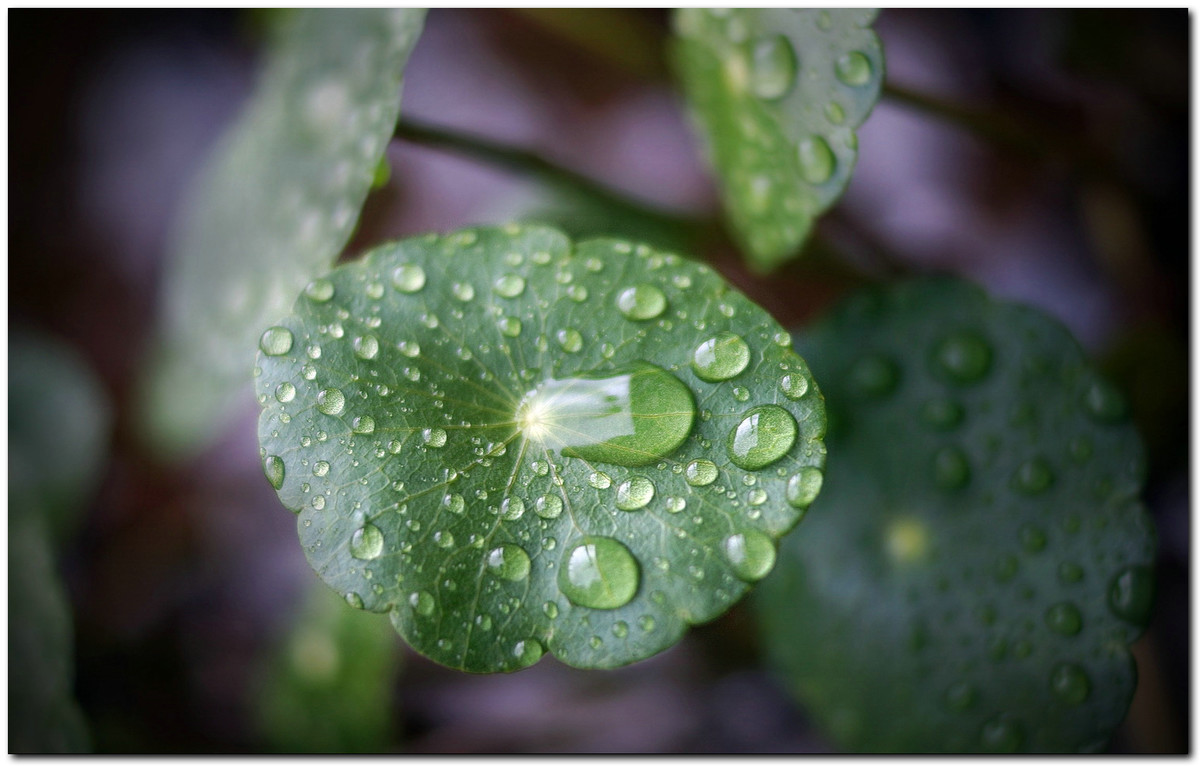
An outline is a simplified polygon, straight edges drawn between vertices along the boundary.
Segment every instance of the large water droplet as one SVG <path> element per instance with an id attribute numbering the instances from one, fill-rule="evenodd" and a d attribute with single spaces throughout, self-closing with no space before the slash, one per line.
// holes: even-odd
<path id="1" fill-rule="evenodd" d="M 555 495 L 542 495 L 535 503 L 535 511 L 540 517 L 548 519 L 557 518 L 561 513 L 563 509 L 563 502 L 559 496 Z"/>
<path id="2" fill-rule="evenodd" d="M 727 451 L 732 462 L 746 470 L 758 470 L 780 459 L 791 449 L 797 434 L 797 423 L 790 413 L 777 405 L 764 405 L 750 410 L 744 414 L 741 421 L 730 431 L 727 441 Z"/>
<path id="3" fill-rule="evenodd" d="M 514 298 L 520 295 L 524 292 L 526 285 L 525 279 L 519 275 L 511 274 L 500 276 L 493 284 L 493 289 L 496 294 L 506 298 Z"/>
<path id="4" fill-rule="evenodd" d="M 278 385 L 275 391 L 275 398 L 281 403 L 286 403 L 292 401 L 296 394 L 295 386 L 291 383 L 286 381 Z"/>
<path id="5" fill-rule="evenodd" d="M 582 374 L 574 378 L 546 380 L 524 398 L 516 414 L 516 420 L 525 437 L 538 444 L 567 456 L 631 467 L 656 461 L 672 453 L 685 441 L 691 430 L 695 412 L 691 391 L 676 377 L 660 367 L 643 361 L 618 370 Z"/>
<path id="6" fill-rule="evenodd" d="M 525 503 L 520 497 L 512 496 L 504 499 L 501 504 L 501 516 L 506 520 L 513 521 L 522 517 L 525 511 Z"/>
<path id="7" fill-rule="evenodd" d="M 662 314 L 666 307 L 666 296 L 660 289 L 652 285 L 643 283 L 622 289 L 618 294 L 616 300 L 616 305 L 619 311 L 626 317 L 633 320 L 645 320 L 654 318 Z"/>
<path id="8" fill-rule="evenodd" d="M 273 455 L 268 455 L 264 458 L 263 465 L 264 474 L 271 485 L 276 490 L 280 489 L 284 481 L 286 471 L 283 460 L 279 456 Z"/>
<path id="9" fill-rule="evenodd" d="M 867 84 L 871 81 L 873 67 L 869 59 L 862 52 L 852 51 L 840 57 L 835 63 L 835 70 L 837 78 L 844 84 L 854 87 L 859 87 Z"/>
<path id="10" fill-rule="evenodd" d="M 405 293 L 414 293 L 422 289 L 426 282 L 426 274 L 422 267 L 416 264 L 402 264 L 392 271 L 392 282 L 396 289 Z"/>
<path id="11" fill-rule="evenodd" d="M 632 553 L 619 541 L 605 537 L 586 537 L 570 549 L 559 571 L 558 583 L 561 590 L 571 602 L 580 606 L 598 609 L 615 609 L 629 602 L 636 593 L 640 578 L 639 566 Z"/>
<path id="12" fill-rule="evenodd" d="M 933 476 L 935 484 L 940 488 L 948 490 L 960 489 L 966 486 L 970 478 L 970 466 L 966 455 L 959 447 L 949 446 L 938 450 L 933 456 Z"/>
<path id="13" fill-rule="evenodd" d="M 275 326 L 266 330 L 261 336 L 259 345 L 264 354 L 274 356 L 286 354 L 291 350 L 294 342 L 294 336 L 289 329 L 279 326 Z"/>
<path id="14" fill-rule="evenodd" d="M 421 435 L 424 442 L 429 446 L 435 448 L 439 448 L 444 446 L 447 440 L 447 434 L 445 430 L 436 427 L 423 429 Z"/>
<path id="15" fill-rule="evenodd" d="M 493 549 L 488 553 L 486 561 L 488 571 L 493 575 L 499 578 L 511 581 L 519 581 L 525 579 L 529 574 L 531 566 L 531 559 L 524 549 L 516 545 L 510 544 L 504 544 Z"/>
<path id="16" fill-rule="evenodd" d="M 815 185 L 827 182 L 833 174 L 836 166 L 836 158 L 828 143 L 821 136 L 813 135 L 802 140 L 797 147 L 797 156 L 802 177 L 807 182 Z"/>
<path id="17" fill-rule="evenodd" d="M 700 344 L 693 353 L 692 365 L 698 377 L 711 382 L 733 378 L 747 367 L 750 357 L 750 351 L 745 341 L 737 334 L 730 332 L 722 332 Z"/>
<path id="18" fill-rule="evenodd" d="M 354 433 L 365 434 L 373 433 L 375 429 L 375 423 L 374 418 L 368 415 L 355 417 L 352 422 L 352 430 Z"/>
<path id="19" fill-rule="evenodd" d="M 807 508 L 816 499 L 823 485 L 823 474 L 818 468 L 807 466 L 789 478 L 786 487 L 785 496 L 789 504 L 797 508 Z"/>
<path id="20" fill-rule="evenodd" d="M 774 35 L 761 38 L 754 43 L 751 53 L 751 87 L 757 96 L 764 99 L 773 100 L 780 98 L 787 94 L 795 82 L 798 66 L 795 52 L 788 38 L 783 35 Z"/>
<path id="21" fill-rule="evenodd" d="M 687 483 L 693 486 L 706 486 L 712 484 L 717 478 L 719 471 L 716 465 L 711 461 L 704 459 L 699 459 L 689 462 L 685 469 L 685 479 Z"/>
<path id="22" fill-rule="evenodd" d="M 336 388 L 327 388 L 318 393 L 317 400 L 317 409 L 328 415 L 338 415 L 343 411 L 345 404 L 345 397 L 342 391 Z"/>
<path id="23" fill-rule="evenodd" d="M 1151 570 L 1144 566 L 1132 566 L 1118 573 L 1110 585 L 1108 599 L 1110 609 L 1117 616 L 1136 625 L 1145 625 L 1149 618 L 1154 599 L 1154 577 Z"/>
<path id="24" fill-rule="evenodd" d="M 615 504 L 618 509 L 626 511 L 638 510 L 646 506 L 655 495 L 655 486 L 649 479 L 643 476 L 634 476 L 618 485 Z"/>
<path id="25" fill-rule="evenodd" d="M 1082 617 L 1077 607 L 1068 602 L 1061 602 L 1050 607 L 1045 614 L 1045 622 L 1050 629 L 1062 635 L 1076 635 L 1082 628 Z"/>
<path id="26" fill-rule="evenodd" d="M 528 638 L 516 643 L 513 648 L 512 653 L 516 661 L 517 668 L 526 668 L 538 662 L 544 653 L 544 649 L 540 642 L 532 638 Z"/>
<path id="27" fill-rule="evenodd" d="M 364 560 L 371 560 L 377 558 L 382 554 L 384 545 L 384 538 L 380 529 L 372 524 L 367 524 L 354 532 L 351 538 L 349 549 L 352 557 Z"/>
<path id="28" fill-rule="evenodd" d="M 725 538 L 722 544 L 722 550 L 738 578 L 748 582 L 755 582 L 761 579 L 772 570 L 776 557 L 776 549 L 771 539 L 761 531 L 752 529 L 744 532 L 731 535 Z"/>
<path id="29" fill-rule="evenodd" d="M 1085 671 L 1077 665 L 1069 663 L 1060 663 L 1053 669 L 1050 679 L 1050 687 L 1055 696 L 1067 704 L 1073 706 L 1083 703 L 1090 694 L 1090 681 Z"/>

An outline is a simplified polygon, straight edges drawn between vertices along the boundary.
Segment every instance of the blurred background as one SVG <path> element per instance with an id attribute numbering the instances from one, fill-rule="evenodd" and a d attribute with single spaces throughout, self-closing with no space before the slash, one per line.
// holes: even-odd
<path id="1" fill-rule="evenodd" d="M 252 90 L 269 11 L 10 11 L 9 22 L 9 178 L 10 504 L 22 447 L 11 434 L 26 406 L 14 378 L 33 361 L 15 351 L 32 336 L 62 349 L 70 375 L 95 382 L 83 398 L 96 424 L 95 469 L 55 555 L 73 618 L 74 692 L 98 753 L 204 753 L 366 749 L 425 753 L 520 752 L 828 752 L 833 748 L 762 666 L 751 615 L 743 603 L 657 657 L 618 671 L 584 672 L 547 660 L 510 676 L 470 676 L 434 665 L 405 648 L 382 617 L 355 632 L 344 623 L 364 616 L 329 605 L 297 542 L 294 517 L 282 508 L 260 470 L 253 407 L 216 443 L 185 463 L 171 463 L 142 444 L 135 424 L 137 385 L 155 327 L 166 242 L 183 190 Z M 789 328 L 804 326 L 865 275 L 944 271 L 970 277 L 998 295 L 1033 303 L 1064 322 L 1130 399 L 1150 457 L 1145 497 L 1159 530 L 1158 601 L 1151 627 L 1135 647 L 1141 680 L 1133 707 L 1109 749 L 1118 753 L 1185 752 L 1189 746 L 1189 593 L 1190 15 L 1181 10 L 886 10 L 875 23 L 889 62 L 885 95 L 860 131 L 859 165 L 844 199 L 823 221 L 807 256 L 771 278 L 752 277 L 720 230 L 690 245 Z M 643 202 L 702 220 L 719 216 L 717 197 L 664 60 L 670 13 L 662 10 L 434 10 L 408 66 L 402 118 L 468 132 L 532 151 Z M 386 238 L 526 217 L 554 220 L 578 234 L 601 233 L 614 225 L 611 211 L 577 202 L 531 177 L 409 139 L 390 146 L 391 179 L 369 198 L 348 256 Z M 10 638 L 16 543 L 10 515 Z M 320 721 L 349 716 L 355 726 L 324 730 Z M 346 630 L 360 637 L 353 653 L 338 638 Z"/>

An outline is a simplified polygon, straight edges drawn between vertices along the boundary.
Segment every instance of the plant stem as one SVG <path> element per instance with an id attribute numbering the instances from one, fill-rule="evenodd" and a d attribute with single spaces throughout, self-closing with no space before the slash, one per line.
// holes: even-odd
<path id="1" fill-rule="evenodd" d="M 650 225 L 673 231 L 682 238 L 691 241 L 710 232 L 714 224 L 708 220 L 679 214 L 631 198 L 577 172 L 553 163 L 535 152 L 456 130 L 426 124 L 406 118 L 398 122 L 394 137 L 433 148 L 458 153 L 537 180 L 546 185 L 560 189 L 612 210 L 624 216 L 634 217 Z"/>

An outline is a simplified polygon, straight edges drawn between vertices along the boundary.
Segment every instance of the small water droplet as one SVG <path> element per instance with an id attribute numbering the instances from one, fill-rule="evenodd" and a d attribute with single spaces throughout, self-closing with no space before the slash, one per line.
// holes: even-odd
<path id="1" fill-rule="evenodd" d="M 1023 728 L 1018 721 L 1006 715 L 1001 714 L 984 723 L 980 731 L 980 743 L 985 751 L 995 753 L 1014 753 L 1019 750 L 1024 740 Z"/>
<path id="2" fill-rule="evenodd" d="M 1149 618 L 1154 599 L 1154 575 L 1150 568 L 1143 566 L 1133 566 L 1123 570 L 1114 577 L 1109 589 L 1108 601 L 1111 611 L 1117 616 L 1136 625 L 1145 625 Z"/>
<path id="3" fill-rule="evenodd" d="M 888 359 L 875 355 L 868 355 L 857 360 L 852 366 L 848 374 L 849 384 L 859 395 L 869 397 L 879 397 L 891 393 L 896 387 L 899 381 L 899 369 L 895 363 Z"/>
<path id="4" fill-rule="evenodd" d="M 648 320 L 659 316 L 665 310 L 667 303 L 665 294 L 657 287 L 643 283 L 621 289 L 616 298 L 616 305 L 619 311 L 627 318 L 633 320 Z"/>
<path id="5" fill-rule="evenodd" d="M 564 595 L 576 605 L 597 609 L 614 609 L 628 603 L 637 591 L 640 579 L 638 563 L 629 549 L 615 539 L 604 537 L 587 537 L 570 548 L 559 571 L 558 584 Z"/>
<path id="6" fill-rule="evenodd" d="M 318 303 L 328 302 L 333 297 L 335 290 L 333 283 L 326 279 L 317 279 L 309 282 L 305 289 L 305 295 L 311 300 Z"/>
<path id="7" fill-rule="evenodd" d="M 411 358 L 417 357 L 421 351 L 419 343 L 405 340 L 398 343 L 397 348 L 404 356 Z"/>
<path id="8" fill-rule="evenodd" d="M 367 524 L 353 532 L 349 548 L 352 556 L 357 559 L 370 560 L 377 558 L 382 554 L 384 545 L 384 537 L 379 528 L 371 524 Z"/>
<path id="9" fill-rule="evenodd" d="M 1057 572 L 1060 580 L 1066 584 L 1071 584 L 1079 582 L 1083 579 L 1084 571 L 1080 566 L 1070 562 L 1060 562 Z"/>
<path id="10" fill-rule="evenodd" d="M 656 625 L 656 621 L 651 615 L 644 615 L 639 618 L 638 622 L 639 626 L 643 632 L 654 632 Z"/>
<path id="11" fill-rule="evenodd" d="M 273 455 L 268 455 L 264 458 L 263 465 L 263 470 L 266 477 L 273 488 L 279 490 L 283 484 L 286 472 L 284 462 L 279 456 Z"/>
<path id="12" fill-rule="evenodd" d="M 788 38 L 783 35 L 772 35 L 758 39 L 753 45 L 751 52 L 751 86 L 755 94 L 760 98 L 771 100 L 779 99 L 790 91 L 796 79 L 798 65 L 795 52 Z"/>
<path id="13" fill-rule="evenodd" d="M 343 596 L 346 603 L 352 607 L 358 609 L 364 609 L 364 602 L 359 594 L 352 592 L 348 592 Z"/>
<path id="14" fill-rule="evenodd" d="M 589 297 L 589 292 L 587 288 L 580 284 L 572 284 L 567 290 L 568 297 L 577 303 L 585 301 Z"/>
<path id="15" fill-rule="evenodd" d="M 825 106 L 825 115 L 828 121 L 834 125 L 841 125 L 845 119 L 845 110 L 839 103 L 832 101 Z"/>
<path id="16" fill-rule="evenodd" d="M 682 511 L 686 508 L 686 500 L 682 497 L 675 496 L 666 498 L 665 504 L 669 513 L 678 513 Z"/>
<path id="17" fill-rule="evenodd" d="M 1041 551 L 1046 547 L 1047 541 L 1045 532 L 1038 526 L 1031 524 L 1024 524 L 1018 531 L 1019 538 L 1023 548 L 1030 553 L 1036 553 Z"/>
<path id="18" fill-rule="evenodd" d="M 776 405 L 763 405 L 750 410 L 743 415 L 741 421 L 729 433 L 727 440 L 727 451 L 730 458 L 737 466 L 746 470 L 758 470 L 782 458 L 793 446 L 797 433 L 797 423 L 788 411 Z"/>
<path id="19" fill-rule="evenodd" d="M 1045 622 L 1050 629 L 1062 635 L 1076 635 L 1082 628 L 1082 616 L 1077 607 L 1068 602 L 1061 602 L 1050 607 L 1045 614 Z"/>
<path id="20" fill-rule="evenodd" d="M 465 302 L 472 300 L 475 295 L 475 289 L 470 283 L 454 283 L 452 286 L 452 293 L 456 299 Z"/>
<path id="21" fill-rule="evenodd" d="M 420 291 L 426 283 L 426 275 L 424 270 L 420 265 L 408 263 L 397 266 L 392 273 L 392 283 L 397 290 L 406 293 L 414 293 Z"/>
<path id="22" fill-rule="evenodd" d="M 739 374 L 747 367 L 750 357 L 750 351 L 745 341 L 737 334 L 730 332 L 722 332 L 700 344 L 693 353 L 692 366 L 699 378 L 712 382 L 729 379 Z"/>
<path id="23" fill-rule="evenodd" d="M 954 712 L 961 712 L 970 709 L 974 704 L 976 697 L 976 693 L 974 687 L 969 683 L 962 680 L 951 685 L 947 690 L 944 696 L 944 700 L 947 707 Z"/>
<path id="24" fill-rule="evenodd" d="M 526 282 L 524 278 L 518 275 L 512 274 L 506 274 L 496 279 L 493 285 L 493 290 L 497 295 L 507 298 L 514 298 L 520 295 L 524 292 L 526 286 Z"/>
<path id="25" fill-rule="evenodd" d="M 491 550 L 488 554 L 486 560 L 487 569 L 493 576 L 510 581 L 519 581 L 525 579 L 530 574 L 531 561 L 529 556 L 524 549 L 516 545 L 510 544 L 503 544 Z"/>
<path id="26" fill-rule="evenodd" d="M 612 627 L 612 632 L 615 638 L 625 638 L 628 634 L 628 624 L 623 621 L 616 621 Z"/>
<path id="27" fill-rule="evenodd" d="M 312 507 L 317 510 L 324 510 L 326 503 L 326 499 L 324 495 L 317 495 L 313 497 L 311 503 Z"/>
<path id="28" fill-rule="evenodd" d="M 440 530 L 434 533 L 433 538 L 434 541 L 437 546 L 444 549 L 448 549 L 454 547 L 455 539 L 451 532 Z"/>
<path id="29" fill-rule="evenodd" d="M 522 329 L 522 322 L 516 317 L 507 316 L 502 318 L 498 322 L 498 328 L 503 335 L 514 338 L 520 336 Z"/>
<path id="30" fill-rule="evenodd" d="M 801 174 L 804 180 L 810 184 L 817 185 L 825 183 L 833 176 L 837 161 L 835 156 L 828 143 L 821 136 L 811 135 L 800 142 L 797 148 L 797 154 Z"/>
<path id="31" fill-rule="evenodd" d="M 951 383 L 962 385 L 976 383 L 986 375 L 992 364 L 992 348 L 983 337 L 972 331 L 958 331 L 951 333 L 940 340 L 936 345 L 933 352 L 933 369 L 935 374 Z"/>
<path id="32" fill-rule="evenodd" d="M 368 415 L 362 415 L 354 418 L 352 422 L 352 430 L 354 433 L 365 434 L 373 433 L 375 429 L 375 423 L 374 418 Z"/>
<path id="33" fill-rule="evenodd" d="M 581 334 L 576 330 L 572 328 L 558 330 L 555 337 L 561 348 L 568 353 L 574 353 L 579 351 L 582 347 L 583 340 Z"/>
<path id="34" fill-rule="evenodd" d="M 998 557 L 995 562 L 993 572 L 997 581 L 1002 583 L 1010 581 L 1016 574 L 1019 567 L 1019 563 L 1018 558 L 1012 555 L 1006 554 Z"/>
<path id="35" fill-rule="evenodd" d="M 432 595 L 425 591 L 419 591 L 411 594 L 409 598 L 409 603 L 418 615 L 426 617 L 430 616 L 434 611 L 436 603 Z"/>
<path id="36" fill-rule="evenodd" d="M 1085 390 L 1083 396 L 1083 403 L 1085 411 L 1096 421 L 1104 423 L 1112 423 L 1122 420 L 1127 412 L 1127 405 L 1124 397 L 1118 389 L 1104 379 L 1096 378 Z"/>
<path id="37" fill-rule="evenodd" d="M 963 421 L 965 413 L 963 407 L 958 402 L 948 399 L 933 399 L 924 403 L 921 410 L 921 417 L 924 422 L 938 431 L 944 431 L 952 429 Z"/>
<path id="38" fill-rule="evenodd" d="M 1054 475 L 1048 463 L 1040 457 L 1036 457 L 1021 464 L 1015 473 L 1012 480 L 1013 487 L 1024 494 L 1031 495 L 1038 494 L 1048 489 L 1054 481 Z"/>
<path id="39" fill-rule="evenodd" d="M 265 355 L 276 356 L 287 354 L 292 348 L 294 341 L 294 336 L 289 329 L 279 326 L 275 326 L 266 330 L 260 338 L 259 346 Z"/>
<path id="40" fill-rule="evenodd" d="M 446 431 L 440 428 L 427 428 L 423 430 L 421 435 L 424 442 L 429 446 L 435 448 L 439 448 L 444 446 L 447 440 L 447 436 Z"/>
<path id="41" fill-rule="evenodd" d="M 336 388 L 327 388 L 318 393 L 317 400 L 317 409 L 328 415 L 338 415 L 343 411 L 345 404 L 345 397 L 342 391 Z"/>
<path id="42" fill-rule="evenodd" d="M 626 511 L 632 511 L 640 509 L 646 506 L 655 495 L 655 486 L 650 480 L 643 476 L 634 476 L 618 485 L 615 504 L 618 509 Z"/>
<path id="43" fill-rule="evenodd" d="M 521 518 L 525 511 L 525 502 L 519 497 L 512 496 L 504 499 L 501 504 L 501 516 L 506 520 L 512 521 Z"/>
<path id="44" fill-rule="evenodd" d="M 563 502 L 560 497 L 553 495 L 543 495 L 536 500 L 535 505 L 535 511 L 541 518 L 552 519 L 557 518 L 561 513 L 563 509 Z"/>
<path id="45" fill-rule="evenodd" d="M 379 349 L 379 340 L 373 335 L 368 334 L 355 339 L 353 346 L 355 354 L 360 358 L 366 360 L 374 359 L 378 353 Z"/>
<path id="46" fill-rule="evenodd" d="M 687 483 L 693 486 L 706 486 L 712 484 L 717 478 L 719 471 L 715 463 L 705 459 L 698 459 L 689 462 L 685 469 L 685 479 Z"/>
<path id="47" fill-rule="evenodd" d="M 1077 665 L 1070 663 L 1059 663 L 1052 671 L 1050 678 L 1050 687 L 1055 696 L 1068 705 L 1078 705 L 1084 702 L 1090 694 L 1090 681 L 1085 671 Z"/>
<path id="48" fill-rule="evenodd" d="M 838 58 L 834 65 L 837 78 L 843 83 L 852 87 L 859 87 L 867 84 L 871 81 L 873 68 L 869 59 L 862 52 L 852 51 Z"/>
<path id="49" fill-rule="evenodd" d="M 785 497 L 790 505 L 797 508 L 807 508 L 816 499 L 823 485 L 823 473 L 818 469 L 807 465 L 789 478 L 786 486 Z"/>
<path id="50" fill-rule="evenodd" d="M 760 531 L 751 529 L 744 532 L 727 536 L 722 543 L 722 550 L 738 578 L 748 582 L 755 582 L 761 579 L 772 570 L 776 557 L 775 545 L 768 536 Z"/>
<path id="51" fill-rule="evenodd" d="M 457 514 L 463 513 L 465 506 L 465 500 L 460 494 L 454 493 L 448 493 L 443 497 L 442 504 L 449 512 Z"/>
<path id="52" fill-rule="evenodd" d="M 612 484 L 609 475 L 601 471 L 595 471 L 589 475 L 588 482 L 591 486 L 597 489 L 606 489 Z"/>
<path id="53" fill-rule="evenodd" d="M 519 641 L 514 645 L 512 653 L 516 661 L 517 668 L 526 668 L 538 662 L 544 653 L 544 649 L 540 642 L 532 638 L 528 638 L 524 640 Z"/>
<path id="54" fill-rule="evenodd" d="M 548 601 L 543 604 L 543 613 L 550 619 L 556 619 L 559 613 L 559 607 L 554 601 Z"/>
<path id="55" fill-rule="evenodd" d="M 934 455 L 932 463 L 934 483 L 940 488 L 946 490 L 955 490 L 963 488 L 968 484 L 970 477 L 970 467 L 966 454 L 958 447 L 950 446 L 939 449 Z"/>
<path id="56" fill-rule="evenodd" d="M 803 375 L 797 372 L 793 372 L 785 375 L 780 379 L 779 387 L 784 394 L 790 399 L 796 400 L 802 398 L 807 392 L 809 387 L 807 378 Z"/>

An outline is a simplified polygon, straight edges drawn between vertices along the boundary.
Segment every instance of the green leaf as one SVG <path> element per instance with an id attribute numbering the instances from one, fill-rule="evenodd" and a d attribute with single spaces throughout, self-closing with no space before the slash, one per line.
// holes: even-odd
<path id="1" fill-rule="evenodd" d="M 423 26 L 422 9 L 319 10 L 306 8 L 286 15 L 268 54 L 265 72 L 248 106 L 193 187 L 169 255 L 163 297 L 165 327 L 148 380 L 146 423 L 151 439 L 171 453 L 193 452 L 207 444 L 237 409 L 261 328 L 285 314 L 292 297 L 315 273 L 330 266 L 349 239 L 397 121 L 403 68 Z"/>
<path id="2" fill-rule="evenodd" d="M 37 513 L 10 506 L 8 533 L 8 583 L 9 752 L 20 754 L 60 754 L 89 752 L 90 744 L 86 726 L 73 694 L 74 665 L 71 611 L 65 588 L 57 572 L 49 536 Z"/>
<path id="3" fill-rule="evenodd" d="M 1120 395 L 1097 375 L 1068 331 L 1033 308 L 991 300 L 976 287 L 949 280 L 926 280 L 858 293 L 797 343 L 823 381 L 829 400 L 831 465 L 823 491 L 801 533 L 783 541 L 777 574 L 762 586 L 755 603 L 769 654 L 797 694 L 843 747 L 858 751 L 927 752 L 1074 752 L 1101 749 L 1126 712 L 1135 684 L 1135 665 L 1126 646 L 1143 631 L 1152 601 L 1153 524 L 1138 499 L 1144 472 L 1143 450 Z"/>
<path id="4" fill-rule="evenodd" d="M 271 753 L 381 753 L 393 749 L 395 719 L 394 686 L 400 663 L 399 642 L 386 622 L 346 607 L 339 595 L 318 582 L 305 601 L 293 627 L 271 654 L 257 697 L 257 711 L 260 729 Z"/>
<path id="5" fill-rule="evenodd" d="M 848 183 L 857 158 L 856 128 L 865 120 L 877 100 L 885 72 L 882 45 L 870 25 L 878 12 L 873 9 L 681 9 L 675 11 L 675 62 L 697 129 L 705 140 L 710 162 L 719 177 L 726 213 L 752 267 L 768 272 L 798 252 L 818 216 L 838 200 Z"/>
<path id="6" fill-rule="evenodd" d="M 107 396 L 93 372 L 72 348 L 50 337 L 26 333 L 14 333 L 9 348 L 8 430 L 10 515 L 34 514 L 43 519 L 54 536 L 61 540 L 76 527 L 80 510 L 98 485 L 107 452 L 112 417 Z"/>
<path id="7" fill-rule="evenodd" d="M 554 228 L 508 226 L 421 237 L 383 246 L 311 283 L 288 318 L 264 332 L 257 384 L 264 469 L 284 505 L 297 513 L 300 537 L 312 567 L 353 605 L 389 614 L 397 630 L 416 650 L 445 665 L 477 672 L 511 671 L 530 665 L 548 651 L 574 667 L 613 667 L 647 657 L 676 643 L 688 625 L 718 617 L 774 565 L 776 539 L 796 524 L 812 496 L 802 490 L 821 475 L 825 421 L 822 397 L 785 331 L 706 266 L 616 239 L 573 243 Z"/>

